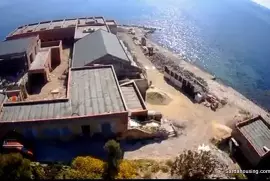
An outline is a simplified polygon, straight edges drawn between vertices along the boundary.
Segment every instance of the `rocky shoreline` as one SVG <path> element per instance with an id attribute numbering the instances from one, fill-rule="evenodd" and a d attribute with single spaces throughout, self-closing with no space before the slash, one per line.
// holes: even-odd
<path id="1" fill-rule="evenodd" d="M 259 115 L 265 117 L 269 117 L 268 112 L 232 88 L 221 83 L 216 81 L 215 77 L 207 72 L 199 68 L 195 65 L 188 62 L 182 57 L 157 44 L 150 39 L 148 36 L 158 30 L 152 27 L 140 26 L 129 25 L 122 28 L 126 29 L 128 28 L 133 30 L 135 35 L 136 30 L 136 36 L 139 42 L 143 36 L 147 41 L 146 47 L 152 47 L 154 50 L 154 55 L 148 57 L 151 61 L 160 72 L 163 73 L 165 64 L 167 67 L 168 65 L 190 77 L 194 78 L 200 81 L 203 85 L 207 87 L 209 92 L 219 100 L 223 100 L 227 102 L 228 99 L 229 104 L 233 104 L 238 107 L 242 110 L 249 112 L 252 116 Z"/>

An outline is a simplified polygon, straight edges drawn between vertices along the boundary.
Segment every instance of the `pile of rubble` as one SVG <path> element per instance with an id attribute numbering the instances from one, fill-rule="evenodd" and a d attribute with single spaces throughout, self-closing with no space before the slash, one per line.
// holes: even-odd
<path id="1" fill-rule="evenodd" d="M 210 108 L 214 111 L 215 111 L 219 108 L 227 104 L 227 101 L 225 100 L 220 100 L 215 96 L 210 94 L 206 94 L 206 96 L 204 102 L 202 104 L 205 106 Z"/>

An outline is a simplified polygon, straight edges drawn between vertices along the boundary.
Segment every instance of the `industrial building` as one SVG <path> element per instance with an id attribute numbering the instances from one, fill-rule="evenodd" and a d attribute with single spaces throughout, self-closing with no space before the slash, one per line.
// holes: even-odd
<path id="1" fill-rule="evenodd" d="M 69 19 L 42 22 L 21 26 L 7 36 L 6 40 L 0 43 L 0 67 L 4 69 L 9 65 L 13 71 L 14 61 L 19 62 L 15 66 L 19 66 L 14 73 L 21 69 L 23 70 L 20 76 L 20 80 L 15 80 L 11 83 L 12 89 L 4 84 L 0 89 L 0 139 L 13 130 L 29 140 L 42 139 L 52 139 L 69 140 L 79 136 L 102 137 L 106 138 L 119 135 L 127 131 L 129 118 L 139 116 L 147 116 L 147 110 L 138 85 L 148 80 L 140 79 L 141 70 L 131 58 L 123 44 L 116 36 L 117 28 L 115 21 L 111 20 L 106 21 L 101 17 Z M 118 80 L 127 78 L 136 78 L 136 80 L 125 83 L 120 86 Z"/>
<path id="2" fill-rule="evenodd" d="M 140 68 L 135 65 L 134 64 L 133 60 L 129 58 L 123 47 L 123 46 L 117 36 L 113 34 L 100 29 L 90 34 L 85 36 L 79 40 L 74 43 L 74 48 L 72 62 L 72 67 L 76 67 L 89 66 L 97 64 L 109 65 L 113 65 L 117 75 L 119 79 L 127 78 L 138 78 L 142 72 Z"/>

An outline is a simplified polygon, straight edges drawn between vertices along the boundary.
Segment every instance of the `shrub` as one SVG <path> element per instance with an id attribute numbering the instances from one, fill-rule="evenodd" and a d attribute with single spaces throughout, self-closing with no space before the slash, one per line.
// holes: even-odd
<path id="1" fill-rule="evenodd" d="M 144 171 L 151 167 L 153 167 L 151 166 L 157 163 L 155 160 L 145 159 L 140 159 L 132 161 L 136 163 L 136 166 L 140 171 Z"/>
<path id="2" fill-rule="evenodd" d="M 56 177 L 56 179 L 87 179 L 88 177 L 82 174 L 81 173 L 79 170 L 71 169 L 73 168 L 69 168 L 59 173 Z"/>
<path id="3" fill-rule="evenodd" d="M 105 169 L 104 176 L 105 179 L 113 179 L 118 175 L 120 162 L 121 162 L 122 155 L 122 151 L 120 147 L 120 146 L 121 145 L 114 140 L 110 140 L 105 144 L 104 148 L 108 155 L 107 158 L 107 162 L 104 166 Z"/>
<path id="4" fill-rule="evenodd" d="M 160 164 L 156 163 L 152 165 L 151 170 L 153 173 L 157 173 L 160 169 L 159 165 Z"/>
<path id="5" fill-rule="evenodd" d="M 34 179 L 38 179 L 38 180 L 42 179 L 46 179 L 47 177 L 46 178 L 46 173 L 43 167 L 39 165 L 35 166 L 33 166 L 32 169 L 32 173 L 34 177 Z"/>
<path id="6" fill-rule="evenodd" d="M 102 174 L 104 173 L 104 162 L 101 160 L 88 156 L 84 157 L 76 157 L 72 162 L 71 167 L 72 169 L 65 172 L 71 172 L 67 174 L 69 177 L 90 179 L 93 178 L 102 178 Z M 78 174 L 80 175 L 77 175 Z"/>
<path id="7" fill-rule="evenodd" d="M 144 173 L 143 178 L 146 179 L 151 179 L 152 177 L 152 173 L 149 171 L 148 171 Z"/>
<path id="8" fill-rule="evenodd" d="M 215 169 L 218 165 L 218 162 L 214 159 L 210 153 L 205 151 L 199 152 L 193 152 L 189 150 L 190 151 L 184 151 L 184 153 L 179 155 L 175 160 L 171 168 L 171 176 L 173 177 L 185 179 L 202 179 L 206 178 L 213 173 Z"/>
<path id="9" fill-rule="evenodd" d="M 168 166 L 164 165 L 162 166 L 160 167 L 162 168 L 160 168 L 163 173 L 168 173 L 169 169 Z"/>
<path id="10" fill-rule="evenodd" d="M 137 164 L 132 161 L 126 160 L 124 160 L 120 163 L 119 172 L 116 178 L 119 179 L 129 179 L 136 178 L 137 174 L 137 166 L 136 168 Z"/>
<path id="11" fill-rule="evenodd" d="M 233 176 L 234 178 L 239 179 L 246 179 L 248 178 L 244 175 L 246 174 L 240 173 L 234 173 Z"/>
<path id="12" fill-rule="evenodd" d="M 168 160 L 167 159 L 165 163 L 168 167 L 172 167 L 173 163 L 173 161 L 169 159 Z"/>
<path id="13" fill-rule="evenodd" d="M 8 154 L 0 155 L 0 180 L 9 180 L 26 179 L 30 179 L 32 176 L 31 168 L 30 163 L 31 163 L 30 160 L 23 158 L 21 154 L 17 153 L 10 153 L 12 154 Z"/>

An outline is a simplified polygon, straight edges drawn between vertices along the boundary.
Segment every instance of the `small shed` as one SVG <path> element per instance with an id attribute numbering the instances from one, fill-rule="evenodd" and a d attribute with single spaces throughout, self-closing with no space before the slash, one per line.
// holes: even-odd
<path id="1" fill-rule="evenodd" d="M 264 161 L 269 158 L 270 154 L 270 126 L 268 122 L 260 116 L 256 117 L 236 124 L 236 129 L 232 132 L 232 136 L 234 144 L 238 146 L 242 152 L 243 154 L 249 161 L 253 166 L 257 166 L 260 162 Z"/>

